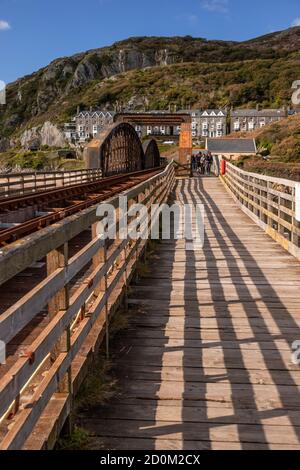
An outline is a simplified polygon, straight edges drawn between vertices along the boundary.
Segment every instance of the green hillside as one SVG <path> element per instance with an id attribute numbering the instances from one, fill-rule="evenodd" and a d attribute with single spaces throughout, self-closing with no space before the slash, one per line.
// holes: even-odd
<path id="1" fill-rule="evenodd" d="M 171 104 L 183 107 L 255 106 L 258 102 L 267 107 L 276 107 L 291 103 L 291 83 L 300 77 L 300 27 L 276 33 L 242 43 L 226 41 L 210 41 L 200 38 L 185 37 L 165 38 L 132 38 L 115 44 L 110 47 L 89 51 L 70 57 L 58 59 L 46 67 L 9 85 L 7 91 L 7 105 L 0 107 L 0 136 L 10 137 L 18 134 L 25 129 L 49 120 L 55 123 L 62 123 L 75 113 L 77 105 L 84 107 L 93 106 L 139 109 L 165 109 Z"/>

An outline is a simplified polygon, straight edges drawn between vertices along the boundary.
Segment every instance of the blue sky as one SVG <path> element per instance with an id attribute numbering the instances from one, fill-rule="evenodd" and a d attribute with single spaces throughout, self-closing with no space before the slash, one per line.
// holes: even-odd
<path id="1" fill-rule="evenodd" d="M 189 35 L 214 39 L 223 39 L 244 40 L 267 33 L 287 28 L 294 24 L 300 24 L 300 0 L 251 0 L 246 2 L 239 0 L 33 0 L 0 0 L 0 79 L 9 82 L 17 78 L 30 73 L 49 63 L 53 59 L 89 49 L 111 44 L 115 41 L 132 36 L 153 35 L 171 36 L 176 35 Z"/>

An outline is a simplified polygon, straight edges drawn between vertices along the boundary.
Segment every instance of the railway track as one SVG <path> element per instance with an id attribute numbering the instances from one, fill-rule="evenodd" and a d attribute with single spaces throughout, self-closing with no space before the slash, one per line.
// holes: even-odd
<path id="1" fill-rule="evenodd" d="M 80 184 L 44 191 L 40 191 L 30 195 L 23 195 L 0 200 L 0 245 L 5 246 L 25 236 L 35 232 L 56 222 L 74 214 L 91 206 L 101 202 L 146 180 L 153 175 L 161 171 L 161 167 L 148 170 L 118 175 L 105 178 L 92 182 Z M 29 216 L 27 220 L 18 223 L 20 212 L 30 208 L 33 216 Z M 5 223 L 5 218 L 9 214 L 9 223 Z M 12 223 L 12 213 L 15 214 L 15 219 Z"/>

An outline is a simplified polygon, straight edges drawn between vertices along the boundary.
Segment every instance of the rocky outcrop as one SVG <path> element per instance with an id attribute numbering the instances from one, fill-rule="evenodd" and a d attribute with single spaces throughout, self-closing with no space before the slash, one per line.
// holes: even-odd
<path id="1" fill-rule="evenodd" d="M 42 122 L 39 117 L 47 113 L 49 109 L 54 103 L 61 102 L 72 93 L 79 93 L 87 84 L 95 82 L 133 70 L 156 66 L 164 67 L 172 64 L 185 62 L 218 63 L 240 61 L 245 61 L 249 59 L 265 59 L 277 57 L 282 57 L 282 52 L 299 50 L 300 44 L 300 28 L 292 28 L 286 31 L 275 33 L 250 41 L 240 43 L 229 41 L 208 41 L 202 38 L 182 37 L 143 37 L 133 38 L 116 43 L 110 47 L 92 50 L 69 57 L 61 58 L 54 61 L 46 67 L 7 86 L 6 92 L 7 104 L 0 116 L 0 135 L 13 135 L 31 121 Z M 55 114 L 46 115 L 45 120 L 55 120 Z"/>
<path id="2" fill-rule="evenodd" d="M 57 127 L 47 120 L 42 127 L 35 127 L 24 131 L 20 138 L 20 144 L 23 148 L 28 150 L 45 145 L 52 147 L 63 147 L 66 143 L 64 135 L 62 131 Z"/>

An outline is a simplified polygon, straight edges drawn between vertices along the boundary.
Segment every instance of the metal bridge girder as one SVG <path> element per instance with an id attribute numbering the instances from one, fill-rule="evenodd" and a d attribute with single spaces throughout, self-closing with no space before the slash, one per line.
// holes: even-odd
<path id="1" fill-rule="evenodd" d="M 108 127 L 93 140 L 88 145 L 85 150 L 85 155 L 86 168 L 101 168 L 102 172 L 102 176 L 109 176 L 120 173 L 126 173 L 144 170 L 160 166 L 160 153 L 156 141 L 153 139 L 145 142 L 143 146 L 140 139 L 132 124 L 124 123 L 115 124 Z"/>

